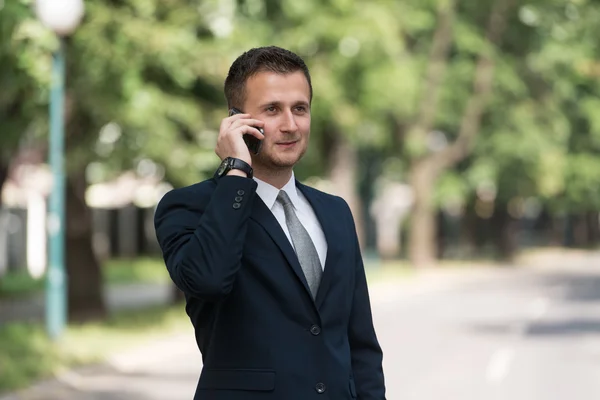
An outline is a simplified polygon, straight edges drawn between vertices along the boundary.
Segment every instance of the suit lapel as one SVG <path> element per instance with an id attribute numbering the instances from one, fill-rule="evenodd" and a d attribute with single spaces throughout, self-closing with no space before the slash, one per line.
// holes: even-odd
<path id="1" fill-rule="evenodd" d="M 287 237 L 276 219 L 273 215 L 271 211 L 257 194 L 254 200 L 254 207 L 251 219 L 255 221 L 263 227 L 275 243 L 280 249 L 291 266 L 294 272 L 300 280 L 306 291 L 310 296 L 310 290 L 303 271 L 300 265 L 296 254 Z"/>
<path id="2" fill-rule="evenodd" d="M 324 234 L 327 244 L 327 252 L 324 270 L 315 301 L 319 310 L 330 287 L 335 273 L 334 269 L 336 265 L 335 261 L 338 257 L 340 250 L 340 240 L 344 235 L 340 228 L 341 224 L 336 223 L 336 212 L 323 203 L 324 197 L 318 195 L 318 192 L 307 187 L 296 181 L 296 186 L 309 201 L 318 219 Z"/>

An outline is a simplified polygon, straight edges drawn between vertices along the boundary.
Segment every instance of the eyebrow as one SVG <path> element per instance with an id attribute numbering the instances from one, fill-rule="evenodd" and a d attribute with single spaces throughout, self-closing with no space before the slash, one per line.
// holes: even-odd
<path id="1" fill-rule="evenodd" d="M 278 101 L 274 101 L 270 102 L 267 102 L 259 106 L 262 108 L 269 106 L 275 106 L 280 107 L 284 104 L 282 102 Z M 298 105 L 309 107 L 309 103 L 305 101 L 298 101 L 294 103 L 293 102 L 293 106 L 300 106 Z"/>

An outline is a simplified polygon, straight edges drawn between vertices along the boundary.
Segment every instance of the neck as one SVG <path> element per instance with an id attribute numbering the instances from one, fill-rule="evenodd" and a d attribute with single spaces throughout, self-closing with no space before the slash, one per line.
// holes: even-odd
<path id="1" fill-rule="evenodd" d="M 267 183 L 277 188 L 277 189 L 281 189 L 290 179 L 292 175 L 292 169 L 273 170 L 260 168 L 259 166 L 256 166 L 256 169 L 253 165 L 254 171 L 254 176 L 262 181 Z"/>

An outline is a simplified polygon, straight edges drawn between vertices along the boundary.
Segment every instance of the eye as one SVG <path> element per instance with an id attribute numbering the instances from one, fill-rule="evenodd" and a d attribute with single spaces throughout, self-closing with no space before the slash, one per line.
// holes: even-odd
<path id="1" fill-rule="evenodd" d="M 297 106 L 296 109 L 297 111 L 302 113 L 307 112 L 307 107 L 303 106 Z"/>
<path id="2" fill-rule="evenodd" d="M 270 106 L 266 108 L 265 111 L 270 112 L 274 112 L 276 111 L 276 107 L 274 106 Z"/>

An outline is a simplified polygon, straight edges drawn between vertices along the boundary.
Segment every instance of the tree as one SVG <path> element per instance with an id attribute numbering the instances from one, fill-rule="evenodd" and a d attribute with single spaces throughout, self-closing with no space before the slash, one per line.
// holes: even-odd
<path id="1" fill-rule="evenodd" d="M 497 0 L 493 6 L 485 32 L 486 47 L 482 48 L 474 74 L 473 91 L 468 101 L 459 127 L 458 134 L 453 143 L 436 153 L 424 155 L 426 143 L 433 123 L 438 89 L 440 84 L 439 75 L 443 72 L 447 58 L 451 25 L 454 17 L 454 4 L 450 2 L 442 2 L 440 8 L 440 20 L 433 42 L 429 68 L 419 118 L 408 135 L 411 164 L 410 180 L 415 193 L 411 227 L 409 250 L 411 262 L 418 267 L 433 265 L 436 253 L 435 248 L 435 210 L 433 200 L 434 184 L 442 172 L 466 157 L 472 148 L 475 136 L 479 133 L 481 121 L 493 86 L 495 61 L 493 48 L 498 45 L 505 26 L 509 4 L 509 0 Z"/>
<path id="2" fill-rule="evenodd" d="M 177 155 L 177 148 L 194 141 L 189 139 L 203 124 L 193 94 L 194 86 L 203 83 L 197 80 L 194 71 L 203 67 L 195 38 L 195 32 L 202 28 L 193 16 L 185 12 L 185 7 L 157 4 L 153 13 L 134 2 L 123 4 L 88 2 L 86 19 L 74 36 L 67 40 L 67 97 L 65 115 L 66 120 L 68 192 L 67 265 L 69 280 L 69 302 L 71 318 L 82 319 L 104 315 L 100 266 L 93 251 L 90 213 L 85 197 L 90 166 L 99 163 L 105 167 L 100 172 L 105 179 L 123 169 L 135 168 L 142 159 L 160 152 L 161 157 L 176 160 L 180 170 L 190 170 L 185 158 Z M 18 138 L 30 124 L 23 123 L 29 119 L 39 131 L 44 132 L 50 55 L 58 43 L 52 34 L 41 27 L 24 1 L 11 4 L 2 14 L 12 24 L 2 25 L 7 39 L 2 49 L 7 55 L 8 64 L 3 63 L 2 79 L 7 79 L 11 112 L 3 122 L 3 130 L 10 126 L 11 137 Z M 187 138 L 173 146 L 169 145 L 170 136 Z M 153 141 L 145 140 L 149 129 L 156 129 Z M 169 172 L 174 173 L 178 170 L 174 164 Z M 184 155 L 192 157 L 192 151 L 184 151 Z M 172 153 L 164 152 L 165 146 L 169 146 Z M 11 78 L 22 77 L 21 81 Z"/>
<path id="3" fill-rule="evenodd" d="M 40 101 L 40 96 L 37 92 L 37 84 L 23 68 L 31 61 L 28 57 L 20 53 L 21 48 L 15 38 L 19 36 L 25 28 L 19 29 L 30 19 L 30 13 L 27 7 L 21 2 L 7 2 L 0 11 L 0 69 L 0 111 L 0 193 L 7 177 L 10 162 L 18 146 L 19 142 L 23 140 L 32 141 L 39 137 L 39 113 L 44 103 Z"/>

